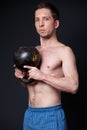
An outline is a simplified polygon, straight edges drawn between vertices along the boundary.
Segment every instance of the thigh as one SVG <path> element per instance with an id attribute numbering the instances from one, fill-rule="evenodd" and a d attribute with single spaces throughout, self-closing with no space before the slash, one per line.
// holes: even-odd
<path id="1" fill-rule="evenodd" d="M 23 130 L 67 130 L 67 126 L 65 114 L 63 110 L 64 109 L 58 109 L 54 110 L 56 109 L 53 110 L 49 109 L 51 110 L 35 111 L 31 111 L 28 109 L 27 109 L 24 115 Z"/>
<path id="2" fill-rule="evenodd" d="M 57 125 L 57 130 L 68 130 L 67 125 L 67 123 L 65 113 L 63 109 L 59 109 L 61 110 L 57 110 L 56 109 L 55 114 Z"/>
<path id="3" fill-rule="evenodd" d="M 53 111 L 47 112 L 49 111 L 32 111 L 26 110 L 26 111 L 24 115 L 23 130 L 57 130 L 57 125 L 55 116 Z"/>

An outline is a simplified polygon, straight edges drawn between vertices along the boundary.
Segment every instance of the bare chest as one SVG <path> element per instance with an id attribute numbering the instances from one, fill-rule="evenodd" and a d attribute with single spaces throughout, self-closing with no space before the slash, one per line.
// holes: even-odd
<path id="1" fill-rule="evenodd" d="M 56 73 L 57 70 L 57 74 L 59 70 L 60 72 L 62 68 L 62 62 L 59 52 L 56 52 L 56 50 L 50 50 L 48 51 L 43 51 L 41 54 L 42 61 L 41 64 L 41 70 L 48 73 Z"/>

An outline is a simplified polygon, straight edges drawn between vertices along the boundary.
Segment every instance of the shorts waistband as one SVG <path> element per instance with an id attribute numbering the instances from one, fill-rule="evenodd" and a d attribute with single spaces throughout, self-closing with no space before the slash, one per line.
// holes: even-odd
<path id="1" fill-rule="evenodd" d="M 58 105 L 46 107 L 34 107 L 28 106 L 28 109 L 31 111 L 50 111 L 55 110 L 62 109 L 62 105 L 60 104 L 58 104 Z"/>

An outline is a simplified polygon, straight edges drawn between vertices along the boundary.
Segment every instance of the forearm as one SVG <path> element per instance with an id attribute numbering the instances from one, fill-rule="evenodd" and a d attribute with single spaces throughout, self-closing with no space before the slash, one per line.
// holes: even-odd
<path id="1" fill-rule="evenodd" d="M 76 81 L 72 78 L 68 76 L 64 77 L 61 77 L 57 78 L 59 77 L 55 77 L 45 74 L 43 74 L 42 79 L 42 81 L 48 84 L 61 91 L 72 93 L 73 93 L 73 94 L 77 92 L 78 86 L 78 80 Z"/>

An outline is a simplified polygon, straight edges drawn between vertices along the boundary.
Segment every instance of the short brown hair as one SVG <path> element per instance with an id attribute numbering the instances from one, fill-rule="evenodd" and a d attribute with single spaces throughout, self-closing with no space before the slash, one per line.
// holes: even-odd
<path id="1" fill-rule="evenodd" d="M 47 3 L 44 2 L 40 3 L 36 6 L 35 11 L 39 9 L 46 8 L 50 10 L 52 14 L 52 16 L 54 19 L 55 20 L 59 20 L 59 12 L 57 8 L 52 4 L 47 2 L 45 2 Z"/>

